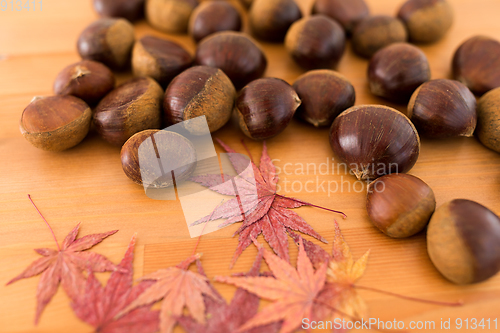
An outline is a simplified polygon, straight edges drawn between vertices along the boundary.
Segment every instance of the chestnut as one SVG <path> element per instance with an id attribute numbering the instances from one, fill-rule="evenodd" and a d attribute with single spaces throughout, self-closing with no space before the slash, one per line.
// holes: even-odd
<path id="1" fill-rule="evenodd" d="M 164 130 L 146 130 L 135 134 L 125 142 L 121 150 L 121 161 L 123 170 L 127 177 L 135 183 L 146 187 L 154 189 L 170 187 L 175 184 L 179 185 L 183 181 L 188 179 L 193 173 L 196 167 L 196 151 L 192 143 L 185 137 L 177 133 Z"/>
<path id="2" fill-rule="evenodd" d="M 407 0 L 402 6 L 398 12 L 398 16 L 406 25 L 409 35 L 411 41 L 419 43 L 430 43 L 441 39 L 450 28 L 453 22 L 453 11 L 451 5 L 445 0 Z"/>
<path id="3" fill-rule="evenodd" d="M 302 16 L 300 9 L 294 0 L 254 0 L 250 8 L 249 17 L 250 30 L 255 37 L 259 39 L 271 42 L 281 42 L 283 41 L 288 30 L 293 23 L 301 18 Z"/>
<path id="4" fill-rule="evenodd" d="M 425 228 L 435 210 L 436 204 L 434 193 L 430 187 L 420 179 L 414 176 L 400 173 L 386 175 L 377 179 L 369 185 L 368 190 L 366 207 L 371 222 L 384 233 L 389 236 L 395 238 L 406 238 L 416 234 Z"/>
<path id="5" fill-rule="evenodd" d="M 336 117 L 343 111 L 353 106 L 355 102 L 356 94 L 353 86 L 344 76 L 337 72 L 330 70 L 315 70 L 308 72 L 297 79 L 293 85 L 294 88 L 302 102 L 296 112 L 297 116 L 317 127 L 324 126 L 330 126 Z"/>
<path id="6" fill-rule="evenodd" d="M 185 71 L 176 77 L 167 88 L 164 96 L 163 105 L 166 119 L 169 124 L 174 124 L 182 122 L 186 120 L 205 115 L 210 132 L 214 132 L 226 124 L 230 119 L 232 112 L 236 95 L 235 89 L 231 81 L 223 71 L 217 68 L 205 66 L 196 66 Z"/>
<path id="7" fill-rule="evenodd" d="M 189 23 L 189 33 L 196 42 L 198 42 L 209 35 L 222 31 L 240 31 L 242 27 L 242 19 L 240 14 L 236 8 L 228 2 L 222 1 L 208 1 L 202 3 L 197 7 L 196 7 L 191 16 Z"/>
<path id="8" fill-rule="evenodd" d="M 288 125 L 301 102 L 295 90 L 286 82 L 280 79 L 274 78 L 264 78 L 253 81 L 242 89 L 237 97 L 235 107 L 239 120 L 239 125 L 244 134 L 255 140 L 264 140 L 275 136 L 282 132 Z"/>
<path id="9" fill-rule="evenodd" d="M 135 76 L 148 76 L 153 78 L 165 88 L 175 76 L 191 66 L 193 59 L 191 55 L 181 46 L 174 42 L 151 36 L 145 36 L 135 43 L 132 55 L 132 67 Z"/>
<path id="10" fill-rule="evenodd" d="M 391 44 L 405 42 L 408 40 L 406 29 L 402 22 L 396 18 L 384 15 L 375 16 L 369 17 L 361 21 L 354 29 L 352 35 L 352 44 L 354 52 L 362 57 L 370 58 L 379 50 Z"/>
<path id="11" fill-rule="evenodd" d="M 96 21 L 89 25 L 79 36 L 77 44 L 79 54 L 84 59 L 101 62 L 110 67 L 116 69 L 123 69 L 129 65 L 132 48 L 135 40 L 134 29 L 131 23 L 124 19 L 118 19 L 104 18 Z"/>
<path id="12" fill-rule="evenodd" d="M 418 158 L 420 150 L 420 139 L 416 129 L 409 119 L 397 110 L 386 106 L 378 105 L 359 105 L 346 110 L 337 117 L 330 128 L 330 144 L 334 153 L 351 171 L 359 180 L 372 180 L 387 174 L 408 172 L 414 165 Z"/>
<path id="13" fill-rule="evenodd" d="M 370 12 L 369 9 L 364 0 L 317 0 L 313 3 L 312 14 L 325 14 L 341 24 L 348 34 L 351 32 L 357 23 L 369 16 Z"/>
<path id="14" fill-rule="evenodd" d="M 147 20 L 154 28 L 166 33 L 175 33 L 179 34 L 187 31 L 189 20 L 193 10 L 198 4 L 198 0 L 146 0 L 145 11 Z"/>
<path id="15" fill-rule="evenodd" d="M 93 117 L 93 122 L 98 133 L 108 142 L 115 145 L 122 145 L 133 135 L 138 132 L 148 129 L 158 129 L 161 125 L 161 99 L 163 95 L 163 90 L 157 82 L 150 78 L 135 78 L 126 82 L 112 91 L 106 96 L 101 101 L 96 108 Z"/>
<path id="16" fill-rule="evenodd" d="M 478 95 L 482 95 L 492 89 L 500 87 L 500 42 L 494 39 L 484 36 L 475 36 L 465 41 L 455 52 L 453 59 L 452 69 L 454 78 L 464 84 L 474 93 Z"/>
<path id="17" fill-rule="evenodd" d="M 247 9 L 249 9 L 251 6 L 254 0 L 240 0 L 240 3 Z"/>
<path id="18" fill-rule="evenodd" d="M 240 89 L 252 81 L 261 77 L 265 72 L 267 65 L 267 60 L 265 55 L 261 49 L 250 36 L 244 33 L 227 31 L 213 34 L 201 41 L 197 48 L 196 53 L 195 60 L 197 64 L 220 68 L 232 81 L 236 89 Z"/>
<path id="19" fill-rule="evenodd" d="M 72 64 L 64 68 L 58 75 L 54 83 L 54 93 L 60 95 L 72 95 L 81 99 L 90 105 L 96 104 L 108 93 L 115 87 L 115 78 L 110 69 L 101 63 L 88 60 L 82 60 L 82 61 Z"/>
<path id="20" fill-rule="evenodd" d="M 95 10 L 100 16 L 107 17 L 119 17 L 124 18 L 130 21 L 134 21 L 138 20 L 142 18 L 144 14 L 144 8 L 145 0 L 93 0 L 93 5 Z"/>
<path id="21" fill-rule="evenodd" d="M 476 127 L 477 120 L 476 107 L 476 99 L 470 90 L 464 85 L 457 81 L 445 79 L 438 79 L 429 81 L 423 84 L 414 92 L 408 105 L 408 115 L 421 135 L 433 138 L 442 138 L 456 136 L 464 136 L 469 137 L 473 134 Z"/>
<path id="22" fill-rule="evenodd" d="M 478 114 L 478 121 L 476 133 L 478 138 L 483 145 L 499 153 L 500 153 L 500 87 L 490 91 L 479 99 L 477 110 Z"/>
<path id="23" fill-rule="evenodd" d="M 431 218 L 427 232 L 427 248 L 431 260 L 440 273 L 449 280 L 459 285 L 481 282 L 495 275 L 500 269 L 500 218 L 487 208 L 476 202 L 463 199 L 456 199 L 439 207 Z"/>
<path id="24" fill-rule="evenodd" d="M 345 50 L 345 34 L 341 26 L 336 22 L 324 15 L 316 15 L 304 18 L 296 22 L 291 26 L 286 35 L 285 45 L 289 53 L 296 63 L 306 69 L 318 69 L 322 68 L 329 69 L 337 66 Z"/>
<path id="25" fill-rule="evenodd" d="M 62 151 L 70 148 L 78 144 L 84 139 L 88 132 L 90 127 L 92 114 L 90 107 L 82 100 L 76 97 L 67 95 L 62 96 L 40 97 L 35 98 L 25 109 L 22 114 L 20 122 L 20 130 L 26 140 L 37 148 L 49 151 Z"/>
<path id="26" fill-rule="evenodd" d="M 375 95 L 396 102 L 403 103 L 407 103 L 414 91 L 422 84 L 431 79 L 430 67 L 426 56 L 420 49 L 412 45 L 405 43 L 394 43 L 380 50 L 374 54 L 370 61 L 368 69 L 368 79 L 371 92 Z"/>

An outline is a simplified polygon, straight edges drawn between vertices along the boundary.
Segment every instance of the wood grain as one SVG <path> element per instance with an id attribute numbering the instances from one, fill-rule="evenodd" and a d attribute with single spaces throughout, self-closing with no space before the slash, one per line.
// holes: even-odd
<path id="1" fill-rule="evenodd" d="M 106 255 L 116 263 L 120 260 L 132 235 L 138 233 L 135 265 L 135 277 L 179 262 L 192 252 L 197 239 L 190 239 L 179 201 L 157 201 L 147 198 L 142 189 L 128 180 L 121 170 L 119 148 L 108 145 L 92 133 L 77 147 L 61 154 L 39 151 L 24 140 L 18 128 L 21 112 L 34 95 L 51 95 L 54 78 L 61 69 L 78 60 L 76 41 L 78 34 L 96 18 L 89 0 L 45 0 L 42 12 L 0 12 L 0 176 L 0 332 L 90 332 L 91 328 L 77 319 L 72 313 L 65 294 L 60 290 L 42 315 L 38 328 L 33 326 L 37 278 L 20 281 L 6 288 L 5 283 L 24 269 L 37 255 L 32 248 L 54 247 L 50 233 L 25 196 L 29 192 L 61 240 L 76 223 L 82 222 L 81 235 L 115 229 L 121 231 L 96 247 L 96 251 Z M 333 156 L 328 143 L 328 129 L 317 129 L 295 120 L 282 134 L 268 141 L 269 153 L 282 172 L 280 176 L 281 192 L 320 205 L 343 210 L 349 217 L 339 222 L 355 256 L 360 256 L 368 249 L 372 250 L 367 272 L 360 284 L 408 295 L 450 301 L 461 299 L 466 302 L 462 308 L 450 308 L 409 302 L 370 292 L 361 292 L 370 307 L 370 317 L 385 320 L 435 320 L 437 329 L 428 331 L 439 332 L 440 318 L 498 318 L 500 305 L 500 275 L 482 284 L 460 287 L 447 282 L 432 265 L 426 252 L 425 235 L 421 234 L 406 240 L 390 240 L 369 223 L 365 208 L 365 194 L 352 189 L 355 179 L 343 171 L 326 174 L 301 172 L 300 165 L 331 163 Z M 420 159 L 410 173 L 425 180 L 435 191 L 438 206 L 456 197 L 478 201 L 500 215 L 500 155 L 483 147 L 473 137 L 439 141 L 423 140 Z M 445 38 L 435 44 L 422 46 L 431 64 L 432 78 L 449 78 L 452 54 L 461 42 L 472 35 L 483 34 L 500 39 L 500 3 L 496 0 L 450 0 L 455 12 L 455 23 Z M 233 271 L 228 268 L 238 240 L 231 237 L 237 226 L 232 226 L 202 237 L 199 250 L 204 253 L 202 261 L 209 277 L 247 270 L 257 251 L 251 247 L 243 253 Z M 395 106 L 403 112 L 406 106 L 389 104 L 369 94 L 366 78 L 367 61 L 354 56 L 349 45 L 338 69 L 354 84 L 357 94 L 357 104 L 380 103 Z M 266 76 L 280 77 L 292 83 L 303 71 L 291 61 L 282 45 L 261 43 L 270 61 Z M 333 240 L 332 222 L 340 216 L 312 208 L 300 208 L 297 212 L 328 240 Z M 238 151 L 244 152 L 240 140 L 244 137 L 233 120 L 213 136 L 225 141 Z M 372 13 L 393 15 L 402 1 L 398 0 L 368 0 Z M 166 36 L 149 28 L 144 21 L 136 24 L 137 38 L 148 34 Z M 193 53 L 196 46 L 188 36 L 167 36 L 183 45 Z M 260 157 L 261 143 L 248 142 L 253 158 Z M 232 298 L 233 287 L 215 284 L 227 299 Z M 327 193 L 328 183 L 343 185 L 345 189 Z M 302 0 L 301 5 L 304 11 L 311 6 L 311 0 Z M 296 258 L 296 247 L 290 242 L 292 261 Z M 307 181 L 313 181 L 313 192 L 304 188 Z M 130 75 L 118 74 L 120 83 Z M 104 282 L 108 275 L 98 274 Z"/>

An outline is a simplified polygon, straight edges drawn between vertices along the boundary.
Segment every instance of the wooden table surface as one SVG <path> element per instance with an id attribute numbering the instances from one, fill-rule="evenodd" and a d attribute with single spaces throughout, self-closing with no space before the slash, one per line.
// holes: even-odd
<path id="1" fill-rule="evenodd" d="M 0 332 L 91 332 L 91 327 L 78 320 L 71 311 L 68 298 L 60 289 L 43 314 L 37 328 L 33 324 L 36 288 L 39 277 L 23 280 L 9 286 L 4 285 L 38 257 L 33 248 L 55 246 L 47 228 L 27 199 L 29 192 L 52 226 L 58 239 L 62 239 L 80 221 L 81 235 L 119 229 L 118 233 L 94 248 L 115 262 L 120 260 L 132 235 L 138 232 L 138 243 L 134 265 L 136 277 L 176 264 L 193 252 L 196 239 L 190 239 L 179 201 L 156 201 L 148 198 L 141 187 L 134 185 L 122 172 L 118 148 L 108 145 L 93 132 L 77 147 L 61 153 L 44 152 L 33 147 L 23 138 L 18 129 L 20 114 L 35 95 L 51 95 L 53 79 L 62 68 L 79 59 L 75 46 L 78 34 L 97 17 L 89 0 L 43 0 L 43 11 L 0 11 L 0 300 Z M 441 319 L 500 318 L 500 275 L 484 283 L 468 286 L 456 286 L 444 279 L 432 265 L 427 254 L 424 233 L 405 240 L 389 239 L 369 223 L 365 208 L 365 194 L 347 190 L 356 180 L 347 174 L 300 174 L 299 164 L 312 163 L 318 166 L 333 157 L 328 141 L 328 129 L 317 129 L 295 120 L 282 134 L 268 141 L 269 153 L 279 168 L 291 162 L 290 174 L 280 174 L 280 182 L 289 181 L 288 192 L 280 192 L 323 206 L 343 210 L 349 217 L 339 223 L 355 256 L 361 256 L 368 248 L 372 250 L 366 274 L 359 283 L 363 285 L 408 295 L 445 301 L 464 300 L 464 307 L 453 308 L 409 302 L 370 292 L 361 292 L 368 304 L 371 318 L 406 321 L 433 320 L 438 333 Z M 456 197 L 478 201 L 500 215 L 500 155 L 485 148 L 472 137 L 439 141 L 423 140 L 420 158 L 410 173 L 422 178 L 434 189 L 438 206 Z M 500 39 L 500 2 L 496 0 L 450 0 L 455 10 L 455 22 L 450 32 L 438 43 L 421 47 L 429 58 L 433 78 L 449 78 L 452 53 L 464 39 L 477 34 L 485 34 Z M 256 248 L 248 247 L 232 270 L 228 269 L 237 241 L 230 236 L 239 226 L 234 225 L 202 237 L 198 250 L 203 253 L 202 262 L 209 277 L 247 270 L 255 258 Z M 349 45 L 338 69 L 356 86 L 357 104 L 377 103 L 389 104 L 369 94 L 366 78 L 367 61 L 354 56 Z M 283 46 L 262 43 L 270 63 L 265 76 L 281 77 L 291 83 L 303 72 L 289 58 Z M 298 209 L 298 213 L 329 241 L 333 240 L 333 220 L 340 217 L 322 210 L 307 207 Z M 346 189 L 329 194 L 318 190 L 313 193 L 292 191 L 289 186 L 295 181 L 295 191 L 308 180 L 345 182 Z M 240 141 L 244 136 L 233 121 L 213 135 L 225 141 L 238 151 L 244 151 Z M 368 0 L 372 13 L 393 15 L 402 0 Z M 136 24 L 138 37 L 148 34 L 160 35 L 143 21 Z M 167 36 L 194 52 L 195 46 L 188 36 Z M 253 157 L 258 158 L 261 152 L 261 143 L 247 141 Z M 234 287 L 216 283 L 216 287 L 230 300 Z M 296 257 L 296 247 L 290 242 L 293 264 Z M 302 1 L 303 10 L 310 8 L 310 1 Z M 129 75 L 119 74 L 120 83 Z M 97 274 L 104 281 L 109 274 Z M 395 105 L 399 109 L 405 111 L 405 105 Z"/>

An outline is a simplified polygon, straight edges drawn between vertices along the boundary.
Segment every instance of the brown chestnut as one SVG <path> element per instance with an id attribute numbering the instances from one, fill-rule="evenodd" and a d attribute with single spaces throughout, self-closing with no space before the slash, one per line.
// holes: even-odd
<path id="1" fill-rule="evenodd" d="M 202 40 L 197 49 L 195 58 L 197 64 L 220 68 L 231 80 L 238 91 L 250 82 L 261 77 L 265 72 L 267 65 L 267 60 L 265 55 L 261 49 L 252 38 L 243 33 L 226 31 L 213 34 Z"/>
<path id="2" fill-rule="evenodd" d="M 135 76 L 148 76 L 153 78 L 165 88 L 175 76 L 191 66 L 193 59 L 191 55 L 180 45 L 174 42 L 151 36 L 145 36 L 135 43 L 132 56 L 132 67 Z"/>
<path id="3" fill-rule="evenodd" d="M 61 95 L 63 96 L 39 97 L 34 99 L 26 108 L 22 114 L 20 122 L 20 128 L 21 132 L 27 141 L 37 148 L 49 151 L 62 151 L 70 148 L 78 144 L 84 139 L 88 132 L 90 127 L 92 114 L 90 107 L 82 100 L 73 96 Z"/>
<path id="4" fill-rule="evenodd" d="M 430 67 L 426 56 L 420 49 L 412 45 L 405 43 L 394 43 L 380 50 L 371 58 L 368 69 L 368 78 L 370 89 L 373 94 L 395 102 L 403 103 L 407 103 L 414 91 L 422 84 L 431 79 Z"/>
<path id="5" fill-rule="evenodd" d="M 108 93 L 115 87 L 115 78 L 110 69 L 101 63 L 87 60 L 83 60 L 66 67 L 58 74 L 54 83 L 54 92 L 59 95 L 72 95 L 83 100 L 89 105 L 93 105 L 97 103 Z"/>
<path id="6" fill-rule="evenodd" d="M 77 45 L 80 56 L 85 59 L 101 62 L 110 67 L 116 69 L 122 69 L 129 66 L 132 48 L 135 40 L 134 29 L 131 23 L 124 19 L 118 19 L 104 18 L 96 21 L 89 25 L 79 36 Z"/>
<path id="7" fill-rule="evenodd" d="M 196 167 L 196 151 L 192 143 L 185 137 L 177 133 L 164 130 L 146 130 L 135 134 L 124 144 L 121 150 L 121 161 L 123 170 L 127 177 L 137 184 L 154 189 L 170 187 L 183 181 L 188 179 L 193 173 Z"/>
<path id="8" fill-rule="evenodd" d="M 298 78 L 293 85 L 294 88 L 302 102 L 296 112 L 297 116 L 317 127 L 324 126 L 330 126 L 336 117 L 343 111 L 353 106 L 355 102 L 355 91 L 353 86 L 344 76 L 337 72 L 330 70 L 315 70 L 306 73 Z"/>
<path id="9" fill-rule="evenodd" d="M 334 153 L 351 171 L 359 180 L 372 180 L 387 174 L 408 172 L 415 164 L 418 158 L 420 150 L 420 138 L 414 126 L 406 116 L 392 108 L 380 105 L 360 105 L 346 110 L 335 119 L 330 130 L 330 144 Z"/>
<path id="10" fill-rule="evenodd" d="M 288 31 L 285 41 L 285 45 L 289 53 L 296 63 L 306 69 L 318 69 L 322 68 L 329 69 L 337 66 L 345 50 L 345 34 L 341 26 L 336 22 L 324 15 L 316 15 L 304 18 L 294 23 Z"/>
<path id="11" fill-rule="evenodd" d="M 222 1 L 206 1 L 208 2 L 203 2 L 197 7 L 196 7 L 191 16 L 189 23 L 189 33 L 196 42 L 198 42 L 209 35 L 222 31 L 240 31 L 242 27 L 242 19 L 240 14 L 234 6 L 228 2 Z"/>
<path id="12" fill-rule="evenodd" d="M 93 0 L 93 6 L 96 11 L 100 16 L 109 17 L 119 17 L 124 18 L 130 21 L 134 21 L 142 18 L 144 14 L 144 8 L 145 0 Z"/>
<path id="13" fill-rule="evenodd" d="M 408 31 L 410 40 L 419 43 L 430 43 L 441 39 L 450 28 L 453 22 L 453 11 L 451 5 L 445 0 L 408 0 L 403 4 L 398 13 L 398 17 L 405 23 Z"/>
<path id="14" fill-rule="evenodd" d="M 478 138 L 483 145 L 499 153 L 500 153 L 500 87 L 487 92 L 483 97 L 479 99 L 477 110 L 478 116 L 478 121 L 476 133 Z"/>
<path id="15" fill-rule="evenodd" d="M 452 67 L 454 78 L 467 86 L 474 94 L 481 95 L 495 88 L 500 87 L 500 42 L 491 38 L 483 36 L 475 36 L 465 41 L 456 51 L 454 55 Z"/>
<path id="16" fill-rule="evenodd" d="M 427 82 L 423 84 L 414 92 L 408 105 L 408 115 L 421 135 L 433 138 L 442 138 L 456 136 L 464 136 L 468 137 L 472 136 L 476 127 L 477 120 L 476 107 L 476 99 L 470 90 L 464 85 L 457 81 L 445 79 L 440 79 Z"/>
<path id="17" fill-rule="evenodd" d="M 236 95 L 235 89 L 231 81 L 223 71 L 217 68 L 205 66 L 196 66 L 185 71 L 176 77 L 171 83 L 166 90 L 163 102 L 164 110 L 167 122 L 174 124 L 182 122 L 195 117 L 205 116 L 207 121 L 210 132 L 214 132 L 226 124 L 230 119 L 232 112 Z"/>
<path id="18" fill-rule="evenodd" d="M 187 32 L 189 20 L 193 10 L 198 4 L 198 0 L 146 0 L 145 11 L 147 21 L 155 28 L 166 33 L 176 33 L 178 34 Z"/>
<path id="19" fill-rule="evenodd" d="M 264 78 L 253 81 L 242 89 L 236 101 L 235 107 L 239 118 L 239 125 L 245 135 L 255 140 L 264 140 L 275 136 L 282 132 L 288 125 L 301 102 L 295 90 L 286 82 L 280 79 L 274 78 Z"/>
<path id="20" fill-rule="evenodd" d="M 283 41 L 288 30 L 293 23 L 301 18 L 302 16 L 300 9 L 294 0 L 254 0 L 249 12 L 249 22 L 252 33 L 256 38 L 271 42 L 281 42 Z"/>
<path id="21" fill-rule="evenodd" d="M 420 179 L 414 176 L 399 173 L 401 174 L 391 174 L 380 177 L 370 184 L 368 188 L 367 201 L 367 212 L 372 223 L 384 233 L 389 236 L 395 238 L 406 238 L 416 234 L 425 228 L 435 210 L 436 204 L 434 193 L 430 187 Z"/>
<path id="22" fill-rule="evenodd" d="M 161 101 L 163 94 L 163 90 L 157 82 L 150 78 L 135 78 L 126 82 L 109 93 L 97 106 L 93 118 L 93 122 L 98 133 L 107 141 L 112 144 L 121 146 L 133 135 L 138 132 L 148 129 L 158 129 L 161 125 Z"/>
<path id="23" fill-rule="evenodd" d="M 481 282 L 495 275 L 500 269 L 500 218 L 487 208 L 476 202 L 463 199 L 456 199 L 439 207 L 431 218 L 427 232 L 427 247 L 430 258 L 439 272 L 449 280 L 459 285 Z"/>
<path id="24" fill-rule="evenodd" d="M 240 3 L 247 9 L 249 9 L 251 6 L 254 0 L 240 0 Z"/>
<path id="25" fill-rule="evenodd" d="M 366 58 L 370 58 L 379 50 L 391 44 L 405 42 L 408 40 L 406 29 L 402 22 L 398 19 L 393 17 L 382 15 L 369 17 L 363 20 L 354 28 L 352 36 L 352 44 L 354 52 L 359 55 Z"/>
<path id="26" fill-rule="evenodd" d="M 369 9 L 364 0 L 316 0 L 313 5 L 312 12 L 314 14 L 323 14 L 328 16 L 340 23 L 347 32 L 350 33 L 357 23 L 369 16 L 370 13 Z"/>

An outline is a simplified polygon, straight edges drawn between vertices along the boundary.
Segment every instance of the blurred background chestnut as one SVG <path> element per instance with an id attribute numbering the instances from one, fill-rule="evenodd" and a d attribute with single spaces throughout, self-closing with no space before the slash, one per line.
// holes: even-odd
<path id="1" fill-rule="evenodd" d="M 191 16 L 188 29 L 189 33 L 196 42 L 198 42 L 209 35 L 222 31 L 240 31 L 242 27 L 242 19 L 240 14 L 236 8 L 231 3 L 224 1 L 205 1 L 195 8 Z"/>

